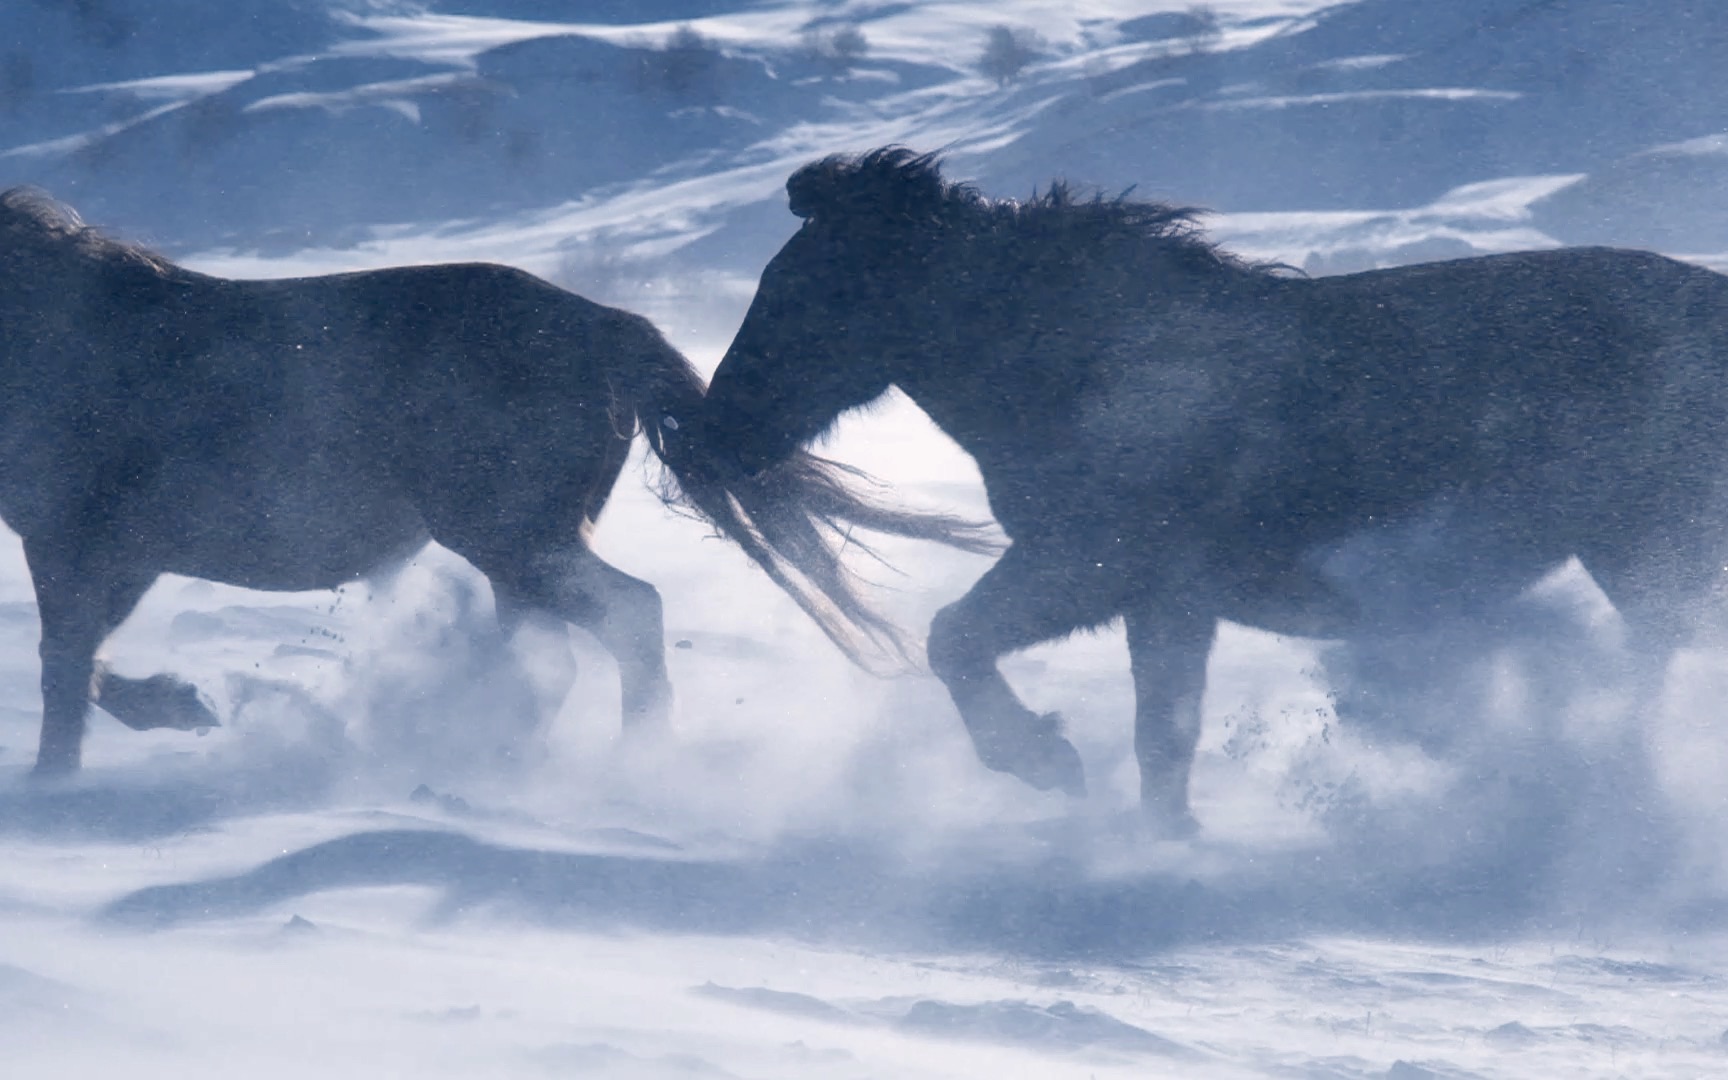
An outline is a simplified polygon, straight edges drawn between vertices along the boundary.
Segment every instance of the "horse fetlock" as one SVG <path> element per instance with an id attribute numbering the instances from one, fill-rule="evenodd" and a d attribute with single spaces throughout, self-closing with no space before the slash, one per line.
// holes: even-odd
<path id="1" fill-rule="evenodd" d="M 81 764 L 81 724 L 78 731 L 70 733 L 58 733 L 45 731 L 40 741 L 37 761 L 31 773 L 32 779 L 43 780 L 67 776 L 78 771 Z"/>
<path id="2" fill-rule="evenodd" d="M 1184 839 L 1195 834 L 1199 827 L 1192 814 L 1188 794 L 1189 776 L 1187 767 L 1177 768 L 1165 764 L 1161 767 L 1141 762 L 1141 808 L 1143 820 L 1149 829 L 1166 839 Z"/>
<path id="3" fill-rule="evenodd" d="M 1186 805 L 1179 807 L 1157 804 L 1149 804 L 1143 801 L 1141 809 L 1143 827 L 1153 840 L 1190 840 L 1200 832 L 1200 825 Z"/>
<path id="4" fill-rule="evenodd" d="M 671 726 L 671 713 L 674 694 L 669 680 L 661 679 L 641 691 L 627 691 L 623 702 L 622 737 L 629 739 L 659 736 L 669 731 Z"/>

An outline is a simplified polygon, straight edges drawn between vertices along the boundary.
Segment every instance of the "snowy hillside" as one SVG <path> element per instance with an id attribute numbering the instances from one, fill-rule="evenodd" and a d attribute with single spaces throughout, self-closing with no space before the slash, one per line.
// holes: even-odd
<path id="1" fill-rule="evenodd" d="M 894 140 L 955 147 L 955 160 L 991 190 L 1022 194 L 1058 175 L 1113 191 L 1131 188 L 1229 212 L 1391 210 L 1429 205 L 1452 189 L 1511 176 L 1567 176 L 1577 182 L 1531 207 L 1536 225 L 1554 241 L 1727 250 L 1720 149 L 1728 16 L 1708 0 L 1412 3 L 1401 0 L 1242 0 L 1214 5 L 1206 33 L 1175 3 L 1070 5 L 709 3 L 461 5 L 257 0 L 225 5 L 217 18 L 194 18 L 201 6 L 98 0 L 76 6 L 32 0 L 4 15 L 17 47 L 0 60 L 0 178 L 39 183 L 130 234 L 153 237 L 176 252 L 231 246 L 249 250 L 363 244 L 376 228 L 531 213 L 645 182 L 725 178 L 771 162 L 761 179 L 712 208 L 697 232 L 725 228 L 701 259 L 753 266 L 772 244 L 770 176 L 814 155 Z M 989 27 L 1011 26 L 1025 43 L 1019 69 L 1001 87 L 977 71 Z M 842 58 L 832 46 L 838 29 L 856 30 L 859 44 Z M 1466 216 L 1447 228 L 1483 231 Z"/>
<path id="2" fill-rule="evenodd" d="M 783 1077 L 1344 1077 L 1715 1076 L 1728 1066 L 1723 694 L 1728 652 L 1708 638 L 1683 653 L 1651 718 L 1649 774 L 1615 758 L 1630 710 L 1595 678 L 1616 618 L 1581 573 L 1561 574 L 1534 599 L 1560 612 L 1576 647 L 1550 672 L 1513 653 L 1463 671 L 1448 698 L 1411 704 L 1410 724 L 1456 731 L 1446 757 L 1333 715 L 1323 645 L 1226 627 L 1214 658 L 1195 788 L 1201 839 L 1152 844 L 1135 829 L 1130 683 L 1119 629 L 1024 652 L 1004 668 L 1035 709 L 1062 711 L 1094 784 L 1084 802 L 1034 792 L 980 767 L 942 687 L 923 673 L 882 680 L 853 669 L 736 549 L 660 506 L 641 460 L 628 466 L 596 539 L 602 555 L 663 591 L 677 706 L 669 738 L 621 740 L 613 662 L 585 638 L 535 631 L 512 653 L 493 626 L 489 586 L 454 555 L 432 548 L 393 583 L 287 595 L 164 579 L 111 643 L 119 671 L 182 673 L 213 698 L 224 725 L 202 738 L 93 719 L 85 775 L 57 787 L 27 782 L 40 716 L 35 602 L 15 537 L 0 543 L 0 1062 L 17 1075 Z M 1180 0 L 425 0 L 17 0 L 0 6 L 0 185 L 38 183 L 105 227 L 215 274 L 264 278 L 447 259 L 507 262 L 650 317 L 706 371 L 719 360 L 768 257 L 793 229 L 782 186 L 794 168 L 825 153 L 896 143 L 949 150 L 949 172 L 998 195 L 1024 195 L 1053 179 L 1217 208 L 1206 226 L 1233 251 L 1325 272 L 1567 243 L 1638 245 L 1728 266 L 1728 9 L 1709 0 L 1221 0 L 1201 8 Z M 983 512 L 973 463 L 902 401 L 845 422 L 828 451 L 888 479 L 913 504 Z M 920 628 L 988 565 L 983 558 L 892 542 L 877 599 L 904 625 Z M 532 728 L 541 700 L 563 701 L 554 724 Z M 993 27 L 1014 47 L 984 62 Z"/>

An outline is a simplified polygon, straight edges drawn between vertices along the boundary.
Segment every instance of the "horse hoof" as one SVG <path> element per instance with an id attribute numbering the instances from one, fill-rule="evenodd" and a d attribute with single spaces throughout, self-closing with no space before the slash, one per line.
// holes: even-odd
<path id="1" fill-rule="evenodd" d="M 1148 802 L 1142 802 L 1141 825 L 1149 838 L 1155 841 L 1182 841 L 1194 838 L 1200 831 L 1200 825 L 1186 807 L 1174 810 Z"/>
<path id="2" fill-rule="evenodd" d="M 79 770 L 79 761 L 74 757 L 57 757 L 39 760 L 28 775 L 29 781 L 37 783 L 48 783 L 64 779 L 73 775 Z"/>
<path id="3" fill-rule="evenodd" d="M 620 744 L 626 746 L 656 746 L 668 740 L 672 734 L 673 729 L 669 717 L 660 716 L 652 718 L 626 718 L 620 729 L 619 738 Z"/>
<path id="4" fill-rule="evenodd" d="M 1055 713 L 1038 716 L 1028 713 L 1013 725 L 972 730 L 974 749 L 985 768 L 1012 776 L 1038 790 L 1059 790 L 1072 797 L 1083 797 L 1086 793 L 1084 770 L 1077 751 L 1061 733 L 1059 716 Z"/>
<path id="5" fill-rule="evenodd" d="M 163 726 L 182 731 L 193 731 L 202 736 L 207 735 L 212 729 L 222 727 L 209 699 L 190 684 L 183 684 L 171 700 L 167 709 Z"/>
<path id="6" fill-rule="evenodd" d="M 1154 839 L 1172 841 L 1184 841 L 1192 839 L 1200 833 L 1199 822 L 1188 812 L 1173 816 L 1160 815 L 1148 821 L 1148 828 Z"/>
<path id="7" fill-rule="evenodd" d="M 1060 732 L 1060 716 L 1052 713 L 1039 717 L 1039 730 L 1029 745 L 1025 758 L 1014 774 L 1038 790 L 1058 790 L 1071 797 L 1082 798 L 1088 793 L 1083 765 L 1076 749 Z"/>
<path id="8" fill-rule="evenodd" d="M 170 675 L 160 674 L 144 679 L 130 679 L 110 675 L 104 678 L 97 701 L 98 706 L 129 728 L 139 731 L 166 729 L 206 732 L 221 725 L 208 699 L 193 685 Z"/>

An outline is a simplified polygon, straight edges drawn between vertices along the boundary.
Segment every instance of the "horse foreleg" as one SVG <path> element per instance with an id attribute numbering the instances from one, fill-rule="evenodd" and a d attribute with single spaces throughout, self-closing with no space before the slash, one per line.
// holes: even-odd
<path id="1" fill-rule="evenodd" d="M 968 730 L 981 763 L 993 770 L 1008 773 L 1041 790 L 1058 789 L 1076 797 L 1085 793 L 1084 771 L 1076 750 L 1060 733 L 1057 716 L 1032 713 L 1016 696 L 998 669 L 999 657 L 1098 624 L 1113 616 L 1111 591 L 1104 580 L 1080 581 L 1072 558 L 1059 562 L 1053 556 L 1040 558 L 1016 544 L 961 599 L 939 611 L 932 625 L 926 649 L 931 668 L 946 686 Z"/>
<path id="2" fill-rule="evenodd" d="M 91 557 L 83 537 L 50 544 L 25 538 L 24 547 L 36 595 L 41 626 L 40 656 L 43 717 L 36 772 L 41 777 L 75 772 L 81 762 L 81 748 L 92 695 L 95 655 L 103 640 L 126 618 L 156 576 L 118 569 Z"/>
<path id="3" fill-rule="evenodd" d="M 1207 661 L 1216 632 L 1216 620 L 1184 612 L 1144 610 L 1130 611 L 1125 620 L 1136 699 L 1135 745 L 1141 780 L 1141 804 L 1150 824 L 1163 834 L 1179 837 L 1192 834 L 1198 828 L 1189 805 L 1190 774 L 1201 727 L 1201 705 L 1205 689 Z"/>

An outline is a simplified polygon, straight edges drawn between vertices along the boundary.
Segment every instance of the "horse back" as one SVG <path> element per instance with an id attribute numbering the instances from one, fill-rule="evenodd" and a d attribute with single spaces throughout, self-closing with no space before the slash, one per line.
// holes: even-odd
<path id="1" fill-rule="evenodd" d="M 639 322 L 504 266 L 450 265 L 267 281 L 232 281 L 175 269 L 135 290 L 100 280 L 70 299 L 77 310 L 34 315 L 36 332 L 12 338 L 0 376 L 7 393 L 0 432 L 9 466 L 0 482 L 0 516 L 25 535 L 114 522 L 181 572 L 279 588 L 361 571 L 373 552 L 395 550 L 431 525 L 481 520 L 574 533 L 622 439 L 608 388 L 615 367 L 643 359 L 645 337 Z M 264 567 L 302 565 L 284 577 L 264 576 Z M 547 505 L 574 507 L 568 516 L 536 512 Z"/>
<path id="2" fill-rule="evenodd" d="M 330 335 L 328 347 L 314 350 L 325 371 L 306 373 L 306 384 L 317 392 L 303 398 L 302 407 L 344 413 L 354 421 L 348 428 L 371 432 L 363 445 L 347 444 L 416 504 L 440 539 L 476 549 L 577 534 L 603 506 L 634 431 L 635 383 L 649 370 L 683 360 L 640 318 L 584 299 L 519 270 L 485 263 L 389 269 L 285 283 L 279 297 L 292 325 L 311 326 Z M 331 430 L 330 438 L 347 441 L 349 432 Z"/>
<path id="3" fill-rule="evenodd" d="M 1295 500 L 1310 486 L 1330 500 L 1347 480 L 1351 506 L 1394 510 L 1413 493 L 1490 488 L 1554 505 L 1562 491 L 1596 490 L 1665 468 L 1672 474 L 1705 443 L 1728 444 L 1728 277 L 1654 254 L 1597 248 L 1511 254 L 1287 283 L 1281 287 L 1295 333 L 1289 373 L 1282 383 L 1282 412 L 1303 443 L 1294 455 L 1304 464 L 1289 486 Z"/>
<path id="4" fill-rule="evenodd" d="M 1694 452 L 1701 439 L 1728 447 L 1728 277 L 1647 253 L 1580 249 L 1477 258 L 1320 279 L 1243 276 L 1212 287 L 1160 292 L 1142 307 L 1103 321 L 1071 422 L 1050 425 L 1043 453 L 981 462 L 1004 514 L 1031 507 L 1012 524 L 1021 532 L 1087 521 L 1113 537 L 1143 526 L 1144 507 L 1166 507 L 1198 529 L 1260 529 L 1274 546 L 1300 547 L 1334 535 L 1353 521 L 1401 514 L 1447 492 L 1492 490 L 1508 500 L 1540 499 L 1549 507 L 1582 503 L 1572 490 L 1598 492 L 1664 473 L 1653 489 L 1675 495 L 1678 477 L 1703 490 Z"/>
<path id="5" fill-rule="evenodd" d="M 1576 377 L 1592 365 L 1640 367 L 1637 355 L 1687 340 L 1719 341 L 1728 326 L 1728 276 L 1652 253 L 1604 248 L 1571 248 L 1462 259 L 1326 278 L 1286 282 L 1283 290 L 1299 312 L 1307 343 L 1355 375 L 1370 375 L 1375 365 L 1400 378 L 1421 377 L 1424 362 L 1440 374 L 1458 370 L 1472 377 L 1536 367 L 1560 367 Z"/>
<path id="6" fill-rule="evenodd" d="M 1283 290 L 1300 338 L 1299 376 L 1350 418 L 1382 415 L 1399 424 L 1462 410 L 1516 410 L 1528 414 L 1573 412 L 1586 404 L 1632 418 L 1646 411 L 1673 381 L 1728 375 L 1728 277 L 1651 253 L 1587 247 L 1476 258 L 1284 284 Z"/>

